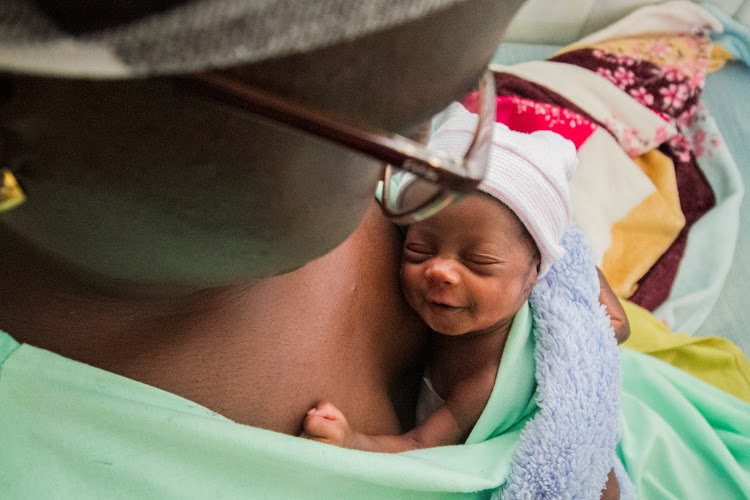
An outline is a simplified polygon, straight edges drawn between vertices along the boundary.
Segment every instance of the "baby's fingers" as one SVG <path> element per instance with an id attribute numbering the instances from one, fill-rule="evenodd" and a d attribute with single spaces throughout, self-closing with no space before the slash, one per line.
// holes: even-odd
<path id="1" fill-rule="evenodd" d="M 347 431 L 347 425 L 345 420 L 333 420 L 317 414 L 308 414 L 303 423 L 303 430 L 301 437 L 339 446 L 343 446 Z"/>
<path id="2" fill-rule="evenodd" d="M 346 420 L 342 412 L 330 402 L 322 402 L 317 405 L 308 411 L 307 414 L 309 416 L 313 415 L 321 417 L 326 419 L 333 420 L 338 420 L 342 421 L 346 424 Z"/>

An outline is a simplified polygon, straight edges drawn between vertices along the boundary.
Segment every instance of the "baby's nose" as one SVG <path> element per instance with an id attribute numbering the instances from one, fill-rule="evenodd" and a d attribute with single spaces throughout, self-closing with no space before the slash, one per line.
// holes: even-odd
<path id="1" fill-rule="evenodd" d="M 456 268 L 456 263 L 451 259 L 433 258 L 425 273 L 426 278 L 432 282 L 438 284 L 455 284 L 459 281 L 460 276 Z"/>

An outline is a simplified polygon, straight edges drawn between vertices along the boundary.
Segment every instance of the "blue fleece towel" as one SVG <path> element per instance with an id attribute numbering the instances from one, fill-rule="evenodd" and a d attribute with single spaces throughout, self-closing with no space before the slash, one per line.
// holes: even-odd
<path id="1" fill-rule="evenodd" d="M 609 471 L 615 467 L 623 499 L 635 497 L 633 487 L 615 454 L 615 447 L 619 439 L 619 416 L 621 377 L 619 357 L 614 333 L 604 307 L 599 302 L 599 286 L 593 253 L 584 235 L 578 229 L 570 228 L 562 239 L 566 253 L 535 286 L 530 298 L 534 325 L 532 329 L 536 344 L 538 412 L 523 430 L 507 482 L 492 497 L 506 499 L 599 499 Z"/>

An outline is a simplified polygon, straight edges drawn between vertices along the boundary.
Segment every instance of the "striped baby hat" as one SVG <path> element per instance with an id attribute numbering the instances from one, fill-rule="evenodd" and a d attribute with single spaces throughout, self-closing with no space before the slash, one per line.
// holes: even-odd
<path id="1" fill-rule="evenodd" d="M 534 240 L 541 254 L 540 277 L 565 253 L 561 240 L 564 233 L 574 223 L 569 188 L 569 181 L 578 164 L 576 150 L 572 142 L 551 131 L 537 131 L 530 134 L 513 131 L 501 123 L 495 123 L 487 173 L 479 189 L 504 203 L 518 216 Z M 435 124 L 436 128 L 428 144 L 428 148 L 460 156 L 467 150 L 477 123 L 477 116 L 455 102 L 446 111 L 440 120 Z"/>

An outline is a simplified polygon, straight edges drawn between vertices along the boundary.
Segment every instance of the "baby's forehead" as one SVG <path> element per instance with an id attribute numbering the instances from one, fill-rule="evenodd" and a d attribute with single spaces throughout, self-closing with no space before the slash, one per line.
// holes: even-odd
<path id="1" fill-rule="evenodd" d="M 481 192 L 476 192 L 459 202 L 454 207 L 450 207 L 442 214 L 438 214 L 429 219 L 420 222 L 414 223 L 407 227 L 407 234 L 412 231 L 416 234 L 429 235 L 440 237 L 464 236 L 476 243 L 507 245 L 510 241 L 527 240 L 535 245 L 534 241 L 521 220 L 509 206 L 491 195 Z"/>

